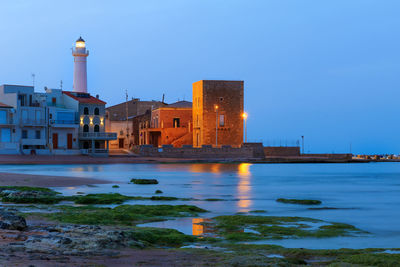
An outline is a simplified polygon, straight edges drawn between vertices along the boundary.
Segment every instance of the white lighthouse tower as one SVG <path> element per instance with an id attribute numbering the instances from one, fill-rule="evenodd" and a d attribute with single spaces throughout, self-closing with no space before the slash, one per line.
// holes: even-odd
<path id="1" fill-rule="evenodd" d="M 72 51 L 72 55 L 74 56 L 74 70 L 73 87 L 73 91 L 76 92 L 80 92 L 87 93 L 87 58 L 90 52 L 86 50 L 85 42 L 81 37 L 76 41 L 75 46 Z"/>

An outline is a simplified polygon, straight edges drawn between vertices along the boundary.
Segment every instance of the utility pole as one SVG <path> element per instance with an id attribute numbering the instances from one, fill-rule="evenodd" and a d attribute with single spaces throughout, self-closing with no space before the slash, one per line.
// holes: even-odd
<path id="1" fill-rule="evenodd" d="M 31 74 L 32 78 L 33 87 L 35 87 L 35 74 L 33 73 Z"/>
<path id="2" fill-rule="evenodd" d="M 244 120 L 245 136 L 245 143 L 247 143 L 247 118 L 248 116 L 246 112 L 245 111 L 242 115 L 242 117 Z"/>
<path id="3" fill-rule="evenodd" d="M 215 105 L 216 117 L 216 147 L 218 147 L 218 109 L 219 109 L 218 105 Z"/>
<path id="4" fill-rule="evenodd" d="M 129 115 L 128 110 L 128 94 L 127 89 L 125 93 L 126 93 L 126 133 L 128 146 L 129 148 L 129 128 L 128 113 Z"/>
<path id="5" fill-rule="evenodd" d="M 304 136 L 301 136 L 302 140 L 302 153 L 304 156 Z"/>

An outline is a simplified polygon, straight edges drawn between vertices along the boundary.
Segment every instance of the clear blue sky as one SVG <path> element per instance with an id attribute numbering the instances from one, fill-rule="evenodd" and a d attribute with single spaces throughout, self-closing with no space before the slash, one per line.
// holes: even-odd
<path id="1" fill-rule="evenodd" d="M 400 153 L 400 118 L 399 114 L 400 92 L 400 0 L 325 0 L 258 0 L 197 0 L 95 1 L 15 1 L 1 1 L 0 32 L 0 83 L 32 85 L 31 73 L 35 73 L 37 90 L 42 92 L 44 85 L 55 89 L 63 79 L 64 89 L 72 89 L 73 61 L 70 49 L 80 34 L 85 39 L 90 53 L 88 60 L 88 81 L 90 94 L 98 94 L 110 105 L 123 101 L 125 88 L 132 97 L 160 100 L 164 92 L 168 102 L 191 98 L 191 83 L 203 79 L 232 79 L 245 81 L 245 109 L 249 112 L 248 124 L 249 140 L 275 144 L 291 142 L 305 136 L 306 152 L 348 152 L 352 143 L 352 153 Z"/>

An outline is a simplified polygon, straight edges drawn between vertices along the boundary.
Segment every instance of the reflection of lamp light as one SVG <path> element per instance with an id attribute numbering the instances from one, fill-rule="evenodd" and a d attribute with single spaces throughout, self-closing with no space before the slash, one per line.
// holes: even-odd
<path id="1" fill-rule="evenodd" d="M 240 165 L 239 163 L 238 169 L 238 173 L 240 177 L 247 177 L 251 175 L 249 174 L 251 174 L 249 169 L 252 164 L 248 163 L 241 163 Z"/>
<path id="2" fill-rule="evenodd" d="M 238 165 L 238 175 L 240 180 L 239 181 L 237 189 L 238 191 L 239 197 L 238 195 L 239 200 L 237 204 L 240 209 L 241 212 L 249 212 L 248 208 L 251 206 L 252 202 L 250 199 L 251 195 L 250 178 L 251 177 L 250 166 L 253 164 L 246 163 L 242 163 Z"/>

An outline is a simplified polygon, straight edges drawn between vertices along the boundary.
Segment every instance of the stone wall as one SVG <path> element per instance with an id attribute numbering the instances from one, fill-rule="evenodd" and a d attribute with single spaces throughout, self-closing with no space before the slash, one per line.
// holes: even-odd
<path id="1" fill-rule="evenodd" d="M 333 154 L 321 153 L 323 154 L 305 154 L 301 156 L 306 157 L 323 158 L 331 159 L 344 160 L 351 160 L 353 155 L 349 153 L 335 154 L 331 153 Z"/>
<path id="2" fill-rule="evenodd" d="M 285 157 L 296 156 L 300 156 L 300 147 L 264 147 L 264 152 L 266 157 Z"/>
<path id="3" fill-rule="evenodd" d="M 210 146 L 205 145 L 200 148 L 195 148 L 186 145 L 181 148 L 177 148 L 172 146 L 164 146 L 161 148 L 154 147 L 150 145 L 144 145 L 136 148 L 136 150 L 141 156 L 148 157 L 182 158 L 212 159 L 264 159 L 264 155 L 259 153 L 262 148 L 261 144 L 261 148 L 254 144 L 249 146 L 243 146 L 239 148 L 235 148 L 230 146 L 223 146 L 219 148 L 215 148 Z"/>
<path id="4" fill-rule="evenodd" d="M 193 138 L 194 146 L 211 145 L 216 145 L 216 127 L 218 124 L 218 145 L 229 145 L 237 147 L 241 146 L 243 142 L 243 120 L 242 115 L 243 113 L 244 81 L 228 81 L 202 80 L 193 84 L 193 121 L 194 125 L 193 132 Z M 217 117 L 216 106 L 218 106 L 218 115 Z"/>

